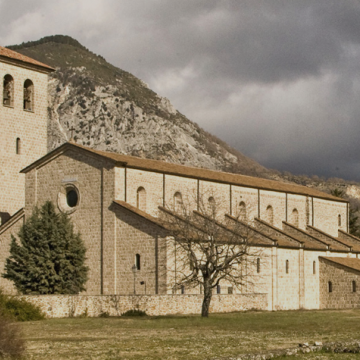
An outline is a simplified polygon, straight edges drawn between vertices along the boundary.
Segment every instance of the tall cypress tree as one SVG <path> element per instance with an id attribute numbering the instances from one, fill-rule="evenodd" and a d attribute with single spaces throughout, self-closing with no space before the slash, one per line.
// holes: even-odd
<path id="1" fill-rule="evenodd" d="M 79 233 L 75 234 L 70 218 L 67 214 L 56 212 L 53 203 L 48 201 L 40 208 L 35 208 L 31 216 L 21 228 L 18 235 L 19 241 L 12 237 L 9 257 L 6 261 L 5 272 L 2 277 L 13 281 L 18 291 L 24 294 L 76 294 L 85 290 L 84 286 L 87 280 L 88 267 L 84 265 L 86 249 Z"/>

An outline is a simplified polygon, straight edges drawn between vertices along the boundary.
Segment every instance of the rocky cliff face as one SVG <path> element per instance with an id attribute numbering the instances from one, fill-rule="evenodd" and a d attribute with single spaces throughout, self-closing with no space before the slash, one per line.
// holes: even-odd
<path id="1" fill-rule="evenodd" d="M 52 36 L 33 42 L 11 47 L 12 49 L 50 65 L 56 68 L 56 72 L 51 75 L 49 86 L 49 151 L 71 138 L 70 129 L 74 129 L 74 138 L 78 143 L 98 149 L 105 150 L 147 158 L 156 159 L 193 166 L 266 177 L 269 171 L 253 160 L 245 156 L 192 122 L 174 108 L 169 100 L 156 94 L 142 81 L 131 74 L 109 64 L 101 56 L 95 55 L 73 39 L 65 36 Z"/>
<path id="2" fill-rule="evenodd" d="M 9 48 L 57 68 L 56 72 L 51 75 L 49 83 L 49 125 L 48 148 L 53 149 L 70 139 L 73 129 L 73 136 L 78 143 L 99 149 L 187 165 L 269 178 L 314 187 L 326 192 L 339 188 L 355 205 L 360 204 L 360 185 L 338 179 L 325 180 L 317 177 L 299 176 L 269 170 L 229 146 L 224 142 L 202 129 L 176 110 L 167 99 L 156 94 L 142 81 L 131 74 L 110 64 L 102 57 L 94 54 L 70 37 L 58 35 L 44 38 L 38 41 L 13 46 Z"/>

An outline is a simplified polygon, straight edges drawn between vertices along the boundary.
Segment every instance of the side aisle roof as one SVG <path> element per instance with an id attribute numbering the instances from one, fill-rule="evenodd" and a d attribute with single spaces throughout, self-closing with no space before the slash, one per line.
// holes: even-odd
<path id="1" fill-rule="evenodd" d="M 47 65 L 36 60 L 9 49 L 4 47 L 0 47 L 0 60 L 8 60 L 13 61 L 19 64 L 20 65 L 27 65 L 34 66 L 46 72 L 51 72 L 55 71 L 55 69 Z"/>
<path id="2" fill-rule="evenodd" d="M 67 142 L 30 165 L 20 172 L 25 173 L 39 166 L 44 162 L 48 161 L 58 153 L 62 153 L 69 149 L 85 150 L 85 151 L 105 158 L 114 162 L 114 166 L 124 167 L 163 173 L 171 175 L 194 178 L 202 180 L 234 185 L 239 186 L 258 189 L 310 196 L 322 199 L 347 203 L 347 201 L 342 199 L 309 187 L 298 185 L 288 184 L 277 181 L 237 174 L 223 172 L 180 165 L 156 160 L 144 159 L 136 157 L 92 149 L 72 142 Z"/>

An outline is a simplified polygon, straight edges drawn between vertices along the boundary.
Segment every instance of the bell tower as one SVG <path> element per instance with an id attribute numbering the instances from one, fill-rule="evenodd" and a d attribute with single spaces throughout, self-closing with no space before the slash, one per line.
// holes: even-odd
<path id="1" fill-rule="evenodd" d="M 48 104 L 47 100 L 48 92 L 48 74 L 55 69 L 21 54 L 0 46 L 0 95 L 1 99 L 0 108 L 0 184 L 0 225 L 17 211 L 24 207 L 25 199 L 25 179 L 24 174 L 20 174 L 20 170 L 47 153 L 47 127 L 48 115 L 47 110 Z"/>

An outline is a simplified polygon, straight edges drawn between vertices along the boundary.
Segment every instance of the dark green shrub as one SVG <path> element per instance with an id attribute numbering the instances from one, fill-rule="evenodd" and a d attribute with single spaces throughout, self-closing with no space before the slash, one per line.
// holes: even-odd
<path id="1" fill-rule="evenodd" d="M 109 313 L 107 312 L 101 312 L 99 315 L 100 318 L 106 318 L 110 317 Z"/>
<path id="2" fill-rule="evenodd" d="M 0 289 L 0 316 L 5 317 L 18 321 L 31 321 L 42 320 L 46 317 L 42 312 L 39 307 L 30 303 L 23 299 L 20 299 L 2 294 Z"/>
<path id="3" fill-rule="evenodd" d="M 18 241 L 13 235 L 10 247 L 10 256 L 6 259 L 5 270 L 2 277 L 12 281 L 19 292 L 25 294 L 77 294 L 85 289 L 87 278 L 88 268 L 85 264 L 85 258 L 86 248 L 79 234 L 75 233 L 71 219 L 67 213 L 58 213 L 53 203 L 48 201 L 40 208 L 35 208 L 32 214 L 20 229 Z M 75 140 L 79 137 L 75 136 Z"/>
<path id="4" fill-rule="evenodd" d="M 122 316 L 147 316 L 146 312 L 138 309 L 131 309 L 133 310 L 129 310 L 122 314 Z"/>
<path id="5" fill-rule="evenodd" d="M 20 359 L 23 355 L 25 351 L 25 342 L 18 324 L 14 323 L 9 319 L 0 315 L 0 358 Z"/>

